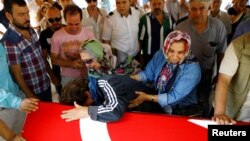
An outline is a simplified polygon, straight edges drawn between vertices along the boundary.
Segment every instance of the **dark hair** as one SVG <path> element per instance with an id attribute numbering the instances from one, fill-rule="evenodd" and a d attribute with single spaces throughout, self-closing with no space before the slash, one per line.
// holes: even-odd
<path id="1" fill-rule="evenodd" d="M 78 12 L 80 15 L 80 20 L 82 20 L 82 12 L 81 7 L 80 9 L 77 5 L 73 4 L 69 4 L 71 5 L 66 6 L 64 10 L 63 11 L 65 22 L 66 20 L 66 14 L 72 15 L 76 15 Z"/>
<path id="2" fill-rule="evenodd" d="M 62 10 L 61 4 L 60 6 L 57 2 L 54 2 L 52 6 L 56 7 L 60 10 Z"/>
<path id="3" fill-rule="evenodd" d="M 5 12 L 11 13 L 12 15 L 13 9 L 13 5 L 15 4 L 21 7 L 27 6 L 26 2 L 24 1 L 26 0 L 5 0 L 4 3 L 4 8 Z"/>
<path id="4" fill-rule="evenodd" d="M 76 79 L 71 81 L 70 81 L 64 86 L 62 90 L 60 99 L 60 103 L 68 105 L 74 105 L 74 101 L 75 101 L 79 104 L 82 105 L 86 102 L 87 98 L 86 90 L 87 91 L 89 91 L 88 82 L 86 79 Z"/>
<path id="5" fill-rule="evenodd" d="M 227 12 L 228 12 L 229 15 L 237 15 L 239 13 L 232 7 L 230 8 L 229 8 Z"/>

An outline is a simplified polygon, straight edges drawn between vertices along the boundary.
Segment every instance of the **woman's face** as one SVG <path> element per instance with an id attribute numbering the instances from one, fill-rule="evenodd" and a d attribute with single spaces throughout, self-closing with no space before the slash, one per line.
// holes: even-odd
<path id="1" fill-rule="evenodd" d="M 185 41 L 177 41 L 179 42 L 175 42 L 171 44 L 169 49 L 166 53 L 167 56 L 169 61 L 172 63 L 176 64 L 183 60 L 185 56 L 186 51 L 185 50 L 185 43 L 186 45 Z"/>
<path id="2" fill-rule="evenodd" d="M 80 52 L 81 59 L 85 62 L 87 68 L 94 69 L 99 69 L 101 66 L 94 57 L 89 54 L 90 53 L 84 52 Z"/>

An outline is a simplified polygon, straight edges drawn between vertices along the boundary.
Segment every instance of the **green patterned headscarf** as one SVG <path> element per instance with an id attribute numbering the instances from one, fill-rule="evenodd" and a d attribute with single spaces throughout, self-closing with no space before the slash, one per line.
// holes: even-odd
<path id="1" fill-rule="evenodd" d="M 81 51 L 85 51 L 89 53 L 91 55 L 98 60 L 102 60 L 104 55 L 104 50 L 102 46 L 101 42 L 100 42 L 97 40 L 85 40 L 81 45 Z"/>

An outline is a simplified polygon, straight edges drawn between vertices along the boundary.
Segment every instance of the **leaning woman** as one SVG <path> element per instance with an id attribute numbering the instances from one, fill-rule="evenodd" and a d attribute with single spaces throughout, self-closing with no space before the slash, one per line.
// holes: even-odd
<path id="1" fill-rule="evenodd" d="M 174 31 L 169 34 L 165 40 L 163 49 L 155 53 L 155 54 L 144 70 L 135 75 L 129 76 L 132 78 L 146 83 L 151 82 L 152 86 L 156 91 L 156 93 L 147 93 L 139 91 L 135 91 L 138 97 L 130 102 L 129 107 L 130 108 L 136 107 L 145 101 L 149 101 L 158 103 L 163 108 L 165 112 L 169 114 L 184 115 L 188 116 L 195 115 L 200 113 L 199 107 L 197 103 L 196 87 L 200 80 L 201 74 L 200 67 L 195 57 L 191 56 L 190 45 L 191 47 L 191 40 L 190 36 L 186 33 L 182 31 Z"/>

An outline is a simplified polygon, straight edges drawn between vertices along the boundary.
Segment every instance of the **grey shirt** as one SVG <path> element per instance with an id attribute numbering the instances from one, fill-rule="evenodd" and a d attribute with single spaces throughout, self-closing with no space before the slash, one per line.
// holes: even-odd
<path id="1" fill-rule="evenodd" d="M 216 54 L 222 54 L 224 53 L 226 48 L 227 48 L 227 33 L 225 27 L 222 22 L 217 19 L 210 17 L 208 17 L 208 24 L 207 28 L 204 32 L 200 34 L 196 32 L 195 28 L 192 23 L 190 19 L 188 19 L 180 23 L 176 28 L 178 30 L 182 30 L 187 32 L 191 37 L 191 48 L 192 54 L 196 56 L 201 66 L 202 71 L 209 70 L 213 69 L 215 61 Z"/>

